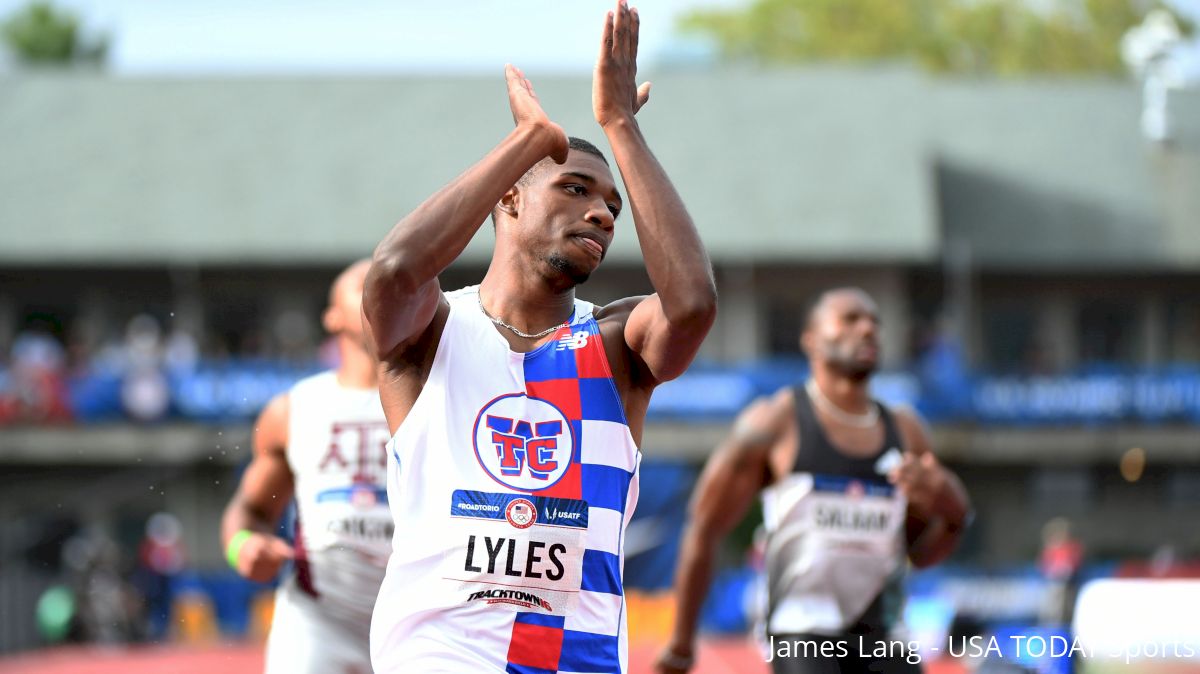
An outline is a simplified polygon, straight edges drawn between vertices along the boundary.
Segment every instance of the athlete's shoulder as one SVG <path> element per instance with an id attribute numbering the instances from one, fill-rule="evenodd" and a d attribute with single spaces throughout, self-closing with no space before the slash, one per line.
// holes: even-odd
<path id="1" fill-rule="evenodd" d="M 289 428 L 291 415 L 292 397 L 291 392 L 283 392 L 274 396 L 264 407 L 256 419 L 254 427 L 255 447 L 256 452 L 274 453 L 283 451 L 289 440 Z"/>
<path id="2" fill-rule="evenodd" d="M 795 389 L 789 385 L 778 389 L 769 396 L 759 396 L 747 409 L 754 406 L 756 413 L 777 422 L 782 419 L 791 418 L 795 408 Z"/>
<path id="3" fill-rule="evenodd" d="M 765 443 L 777 439 L 785 430 L 794 408 L 794 395 L 791 387 L 785 387 L 768 396 L 760 396 L 747 405 L 739 415 L 734 427 L 734 436 L 748 442 Z"/>
<path id="4" fill-rule="evenodd" d="M 602 306 L 598 306 L 593 310 L 593 315 L 597 321 L 617 321 L 624 322 L 638 305 L 650 296 L 647 295 L 633 296 L 619 299 Z"/>
<path id="5" fill-rule="evenodd" d="M 907 450 L 918 454 L 933 450 L 928 426 L 917 410 L 909 405 L 886 406 L 895 421 L 898 430 Z"/>
<path id="6" fill-rule="evenodd" d="M 286 420 L 289 414 L 292 400 L 292 395 L 290 391 L 286 391 L 274 395 L 262 409 L 259 416 L 260 419 L 269 418 Z"/>

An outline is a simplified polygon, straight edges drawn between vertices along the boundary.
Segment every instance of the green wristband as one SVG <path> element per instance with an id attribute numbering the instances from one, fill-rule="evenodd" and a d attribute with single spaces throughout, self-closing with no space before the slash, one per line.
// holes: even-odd
<path id="1" fill-rule="evenodd" d="M 235 533 L 230 539 L 226 549 L 226 557 L 229 564 L 234 570 L 238 570 L 238 560 L 241 549 L 247 541 L 252 537 L 254 532 L 247 529 L 242 529 Z"/>

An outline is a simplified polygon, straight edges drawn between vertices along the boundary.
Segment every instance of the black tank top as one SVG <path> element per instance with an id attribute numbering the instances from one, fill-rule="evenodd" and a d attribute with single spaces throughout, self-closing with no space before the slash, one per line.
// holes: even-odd
<path id="1" fill-rule="evenodd" d="M 876 465 L 882 455 L 894 448 L 903 452 L 903 443 L 893 415 L 883 404 L 875 400 L 870 401 L 877 406 L 884 428 L 884 438 L 878 450 L 862 458 L 851 457 L 836 448 L 828 438 L 814 408 L 812 401 L 805 386 L 795 386 L 794 393 L 799 436 L 799 445 L 793 471 L 856 479 L 864 482 L 887 484 L 887 477 L 878 472 Z M 855 623 L 846 628 L 846 634 L 879 637 L 886 636 L 903 611 L 903 576 L 901 571 L 888 582 Z"/>
<path id="2" fill-rule="evenodd" d="M 861 458 L 851 457 L 836 448 L 829 440 L 817 416 L 807 389 L 803 386 L 796 386 L 794 390 L 796 412 L 799 434 L 799 449 L 792 472 L 806 472 L 816 474 L 846 477 L 873 482 L 886 482 L 886 477 L 877 473 L 876 464 L 880 457 L 891 448 L 903 449 L 902 441 L 892 413 L 878 401 L 871 401 L 878 408 L 885 432 L 882 444 L 876 452 Z"/>

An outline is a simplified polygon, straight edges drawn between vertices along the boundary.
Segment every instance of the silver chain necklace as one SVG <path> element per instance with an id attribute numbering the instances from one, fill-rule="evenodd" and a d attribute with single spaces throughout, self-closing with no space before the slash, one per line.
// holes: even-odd
<path id="1" fill-rule="evenodd" d="M 477 292 L 477 299 L 478 305 L 482 313 L 496 325 L 507 329 L 520 337 L 527 339 L 537 339 L 548 335 L 569 324 L 569 320 L 546 329 L 540 332 L 531 334 L 524 332 L 499 318 L 492 316 L 483 306 L 481 297 Z"/>
<path id="2" fill-rule="evenodd" d="M 831 416 L 841 423 L 858 428 L 873 428 L 879 419 L 878 406 L 872 405 L 868 412 L 861 414 L 855 414 L 845 411 L 826 397 L 817 385 L 814 379 L 810 379 L 805 386 L 811 398 Z"/>

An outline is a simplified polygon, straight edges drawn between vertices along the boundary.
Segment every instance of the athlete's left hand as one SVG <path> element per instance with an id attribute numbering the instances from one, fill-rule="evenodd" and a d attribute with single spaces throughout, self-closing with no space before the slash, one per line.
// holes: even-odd
<path id="1" fill-rule="evenodd" d="M 946 489 L 948 480 L 946 472 L 932 452 L 925 452 L 917 456 L 906 452 L 899 466 L 888 474 L 889 481 L 897 487 L 900 492 L 907 500 L 910 512 L 923 516 L 934 515 L 938 503 Z"/>
<path id="2" fill-rule="evenodd" d="M 647 82 L 638 87 L 636 83 L 637 57 L 640 19 L 636 8 L 630 8 L 626 0 L 619 0 L 615 12 L 609 12 L 606 16 L 600 50 L 593 76 L 593 109 L 596 121 L 603 127 L 618 121 L 631 119 L 649 99 L 651 83 Z"/>

